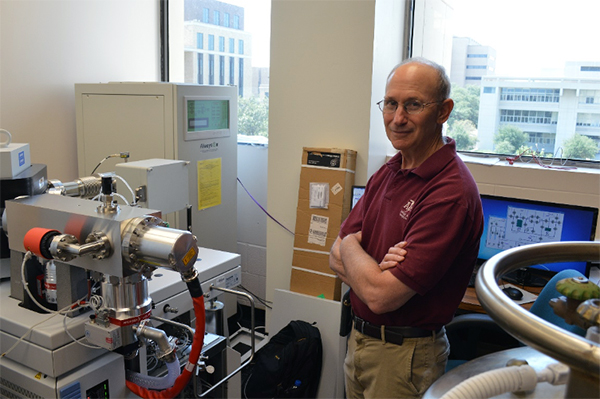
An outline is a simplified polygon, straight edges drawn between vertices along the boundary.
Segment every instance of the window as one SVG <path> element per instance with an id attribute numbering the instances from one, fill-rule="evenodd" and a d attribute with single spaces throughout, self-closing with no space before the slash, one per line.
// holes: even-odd
<path id="1" fill-rule="evenodd" d="M 173 33 L 169 35 L 170 60 L 168 72 L 168 79 L 175 82 L 210 85 L 235 85 L 238 89 L 238 134 L 268 136 L 268 106 L 270 51 L 270 40 L 271 0 L 184 0 L 180 2 L 159 2 L 169 6 L 169 31 Z M 244 117 L 243 112 L 254 112 L 251 117 Z M 265 121 L 256 123 L 257 114 Z M 176 53 L 183 47 L 184 54 Z M 183 3 L 183 10 L 176 4 Z M 255 96 L 259 101 L 249 100 Z M 244 102 L 250 105 L 244 108 Z M 182 17 L 173 18 L 174 14 Z"/>
<path id="2" fill-rule="evenodd" d="M 552 124 L 552 112 L 539 111 L 521 110 L 506 110 L 502 109 L 500 115 L 500 122 L 519 123 L 544 124 Z"/>
<path id="3" fill-rule="evenodd" d="M 240 57 L 239 62 L 239 96 L 242 97 L 244 96 L 244 59 Z"/>
<path id="4" fill-rule="evenodd" d="M 199 84 L 203 84 L 204 82 L 204 54 L 198 52 L 197 57 L 197 83 Z"/>
<path id="5" fill-rule="evenodd" d="M 225 56 L 220 56 L 219 59 L 219 85 L 225 85 Z"/>
<path id="6" fill-rule="evenodd" d="M 542 89 L 520 88 L 501 88 L 501 101 L 512 101 L 535 102 L 553 102 L 558 103 L 560 99 L 560 89 Z"/>
<path id="7" fill-rule="evenodd" d="M 215 78 L 214 80 L 215 74 L 214 76 L 215 68 L 214 56 L 213 54 L 209 54 L 209 80 L 208 84 L 210 85 L 214 85 L 215 83 Z"/>
<path id="8" fill-rule="evenodd" d="M 429 0 L 422 2 L 416 0 L 415 5 L 415 26 L 413 30 L 413 56 L 424 56 L 444 65 L 452 81 L 455 110 L 471 109 L 476 112 L 453 112 L 446 126 L 446 135 L 469 134 L 471 138 L 461 150 L 486 153 L 495 153 L 500 131 L 509 125 L 517 130 L 523 139 L 521 143 L 501 146 L 503 153 L 516 154 L 525 146 L 543 145 L 546 154 L 564 153 L 569 159 L 588 159 L 600 161 L 600 152 L 596 144 L 600 139 L 600 94 L 597 89 L 600 83 L 600 54 L 586 37 L 597 37 L 597 17 L 600 13 L 600 2 L 592 0 L 578 0 L 555 7 L 548 7 L 545 0 L 455 0 L 451 2 L 443 0 Z M 472 132 L 464 133 L 464 124 L 454 124 L 466 120 L 474 125 Z M 578 151 L 579 146 L 588 146 L 585 150 Z"/>
<path id="9" fill-rule="evenodd" d="M 600 90 L 581 90 L 579 93 L 579 103 L 582 104 L 600 104 Z"/>

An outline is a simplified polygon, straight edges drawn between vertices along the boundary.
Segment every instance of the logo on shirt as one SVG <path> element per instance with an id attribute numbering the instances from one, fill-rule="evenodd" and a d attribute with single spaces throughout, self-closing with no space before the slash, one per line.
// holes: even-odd
<path id="1" fill-rule="evenodd" d="M 410 199 L 403 207 L 399 214 L 403 219 L 407 220 L 410 215 L 410 213 L 412 210 L 414 206 L 415 202 L 414 200 Z"/>

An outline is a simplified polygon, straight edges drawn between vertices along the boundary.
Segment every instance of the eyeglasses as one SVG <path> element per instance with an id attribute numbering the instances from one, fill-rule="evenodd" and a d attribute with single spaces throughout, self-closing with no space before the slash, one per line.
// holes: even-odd
<path id="1" fill-rule="evenodd" d="M 424 103 L 418 100 L 412 100 L 405 102 L 402 106 L 408 114 L 418 114 L 422 112 L 425 107 L 429 105 L 438 103 L 442 103 L 444 101 L 436 101 Z M 397 110 L 399 105 L 397 101 L 391 100 L 381 100 L 377 104 L 383 113 L 395 113 Z"/>

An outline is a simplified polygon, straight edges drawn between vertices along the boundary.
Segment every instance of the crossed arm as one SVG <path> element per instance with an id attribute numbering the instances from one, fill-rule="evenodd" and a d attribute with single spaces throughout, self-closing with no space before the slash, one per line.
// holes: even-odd
<path id="1" fill-rule="evenodd" d="M 338 275 L 341 280 L 350 286 L 358 297 L 376 314 L 386 313 L 397 309 L 404 305 L 416 292 L 396 278 L 389 270 L 403 261 L 407 252 L 404 248 L 407 242 L 401 242 L 390 248 L 380 264 L 362 249 L 361 242 L 362 237 L 360 232 L 347 235 L 344 239 L 337 238 L 331 250 L 329 260 L 330 268 Z"/>

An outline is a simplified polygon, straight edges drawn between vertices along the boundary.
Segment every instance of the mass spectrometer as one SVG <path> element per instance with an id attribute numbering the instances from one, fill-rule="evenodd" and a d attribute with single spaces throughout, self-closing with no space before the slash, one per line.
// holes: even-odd
<path id="1" fill-rule="evenodd" d="M 226 345 L 226 338 L 213 333 L 205 334 L 204 310 L 206 301 L 213 301 L 217 295 L 240 284 L 240 255 L 198 247 L 196 237 L 188 231 L 170 228 L 160 217 L 160 211 L 115 203 L 114 174 L 104 174 L 64 184 L 53 180 L 46 193 L 6 201 L 3 222 L 11 252 L 11 279 L 0 282 L 1 359 L 2 389 L 13 394 L 35 397 L 134 397 L 133 392 L 144 397 L 147 389 L 170 390 L 194 389 L 195 394 L 202 394 L 202 381 L 210 380 L 210 384 L 221 389 L 212 393 L 221 397 L 233 397 L 221 382 L 231 378 L 240 361 Z M 163 168 L 160 160 L 150 160 L 151 167 L 143 163 L 137 167 L 148 171 Z M 166 167 L 181 168 L 182 161 L 166 161 Z M 98 201 L 74 197 L 76 192 L 94 196 Z M 181 372 L 180 359 L 187 364 Z"/>

